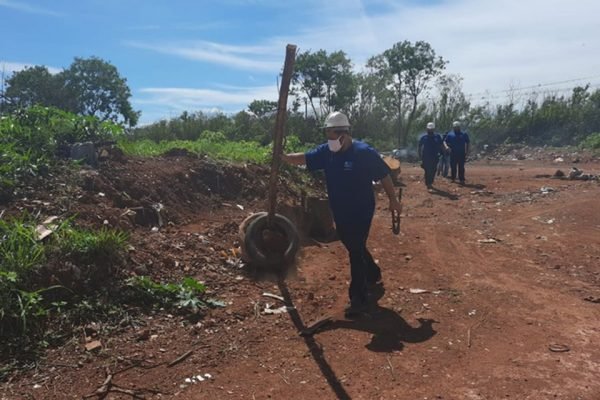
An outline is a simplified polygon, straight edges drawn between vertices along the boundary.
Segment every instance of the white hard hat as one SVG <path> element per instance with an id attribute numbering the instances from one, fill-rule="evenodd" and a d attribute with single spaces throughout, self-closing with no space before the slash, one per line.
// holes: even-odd
<path id="1" fill-rule="evenodd" d="M 325 128 L 342 127 L 350 128 L 350 124 L 348 118 L 345 114 L 335 111 L 337 112 L 333 112 L 328 115 L 325 121 Z"/>
<path id="2" fill-rule="evenodd" d="M 460 127 L 460 122 L 458 121 L 454 121 L 452 126 L 455 127 Z"/>
<path id="3" fill-rule="evenodd" d="M 428 122 L 426 128 L 429 129 L 435 129 L 435 124 L 432 122 Z"/>

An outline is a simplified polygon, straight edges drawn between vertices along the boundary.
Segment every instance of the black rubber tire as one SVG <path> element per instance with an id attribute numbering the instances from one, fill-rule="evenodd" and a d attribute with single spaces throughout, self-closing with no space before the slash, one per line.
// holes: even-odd
<path id="1" fill-rule="evenodd" d="M 261 213 L 256 219 L 249 224 L 245 234 L 244 242 L 246 250 L 253 264 L 267 267 L 284 266 L 290 263 L 294 260 L 300 244 L 299 236 L 296 228 L 292 222 L 287 218 L 279 214 L 275 214 L 273 230 L 277 230 L 283 234 L 287 240 L 287 246 L 284 252 L 281 254 L 265 252 L 261 247 L 262 239 L 262 233 L 267 227 L 268 217 L 266 213 Z"/>

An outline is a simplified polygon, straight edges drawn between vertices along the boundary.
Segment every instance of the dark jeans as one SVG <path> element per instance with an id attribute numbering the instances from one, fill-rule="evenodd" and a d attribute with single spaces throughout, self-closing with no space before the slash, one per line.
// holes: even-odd
<path id="1" fill-rule="evenodd" d="M 440 156 L 437 173 L 438 175 L 442 174 L 441 175 L 446 178 L 448 176 L 448 172 L 450 163 L 450 155 L 448 154 L 444 154 Z"/>
<path id="2" fill-rule="evenodd" d="M 457 173 L 457 167 L 458 169 L 458 176 L 460 181 L 463 182 L 465 181 L 465 158 L 466 158 L 464 154 L 456 154 L 452 153 L 450 161 L 451 167 L 451 179 L 455 181 Z"/>
<path id="3" fill-rule="evenodd" d="M 432 185 L 434 181 L 435 176 L 437 167 L 438 159 L 434 158 L 435 159 L 424 159 L 423 162 L 423 167 L 425 171 L 425 183 L 428 187 Z"/>
<path id="4" fill-rule="evenodd" d="M 349 291 L 349 295 L 350 299 L 353 304 L 365 304 L 367 301 L 368 284 L 378 282 L 381 278 L 381 271 L 366 248 L 366 244 L 369 233 L 371 221 L 366 222 L 345 224 L 336 224 L 337 233 L 340 239 L 346 248 L 349 254 L 351 273 L 351 281 Z"/>

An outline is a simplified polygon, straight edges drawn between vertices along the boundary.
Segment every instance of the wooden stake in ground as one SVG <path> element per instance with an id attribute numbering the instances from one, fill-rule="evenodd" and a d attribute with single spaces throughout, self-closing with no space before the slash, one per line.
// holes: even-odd
<path id="1" fill-rule="evenodd" d="M 278 107 L 273 138 L 273 155 L 271 169 L 271 173 L 269 181 L 268 212 L 268 226 L 272 227 L 275 214 L 277 190 L 277 181 L 279 173 L 279 169 L 281 164 L 281 156 L 283 149 L 283 139 L 284 129 L 287 118 L 287 99 L 295 60 L 296 50 L 296 45 L 288 44 L 286 48 L 286 54 L 282 79 L 279 95 Z"/>

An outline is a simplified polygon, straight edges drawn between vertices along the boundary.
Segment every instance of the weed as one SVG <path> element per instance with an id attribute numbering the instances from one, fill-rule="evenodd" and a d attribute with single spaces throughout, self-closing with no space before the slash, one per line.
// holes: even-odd
<path id="1" fill-rule="evenodd" d="M 157 305 L 161 307 L 172 307 L 194 313 L 198 313 L 202 309 L 206 308 L 210 303 L 201 298 L 205 292 L 205 286 L 201 283 L 192 278 L 188 277 L 184 278 L 181 283 L 157 283 L 148 277 L 144 276 L 130 278 L 126 284 L 135 291 L 138 296 L 138 300 L 144 303 L 149 303 Z"/>
<path id="2" fill-rule="evenodd" d="M 125 248 L 128 238 L 128 233 L 109 229 L 103 227 L 99 231 L 95 231 L 76 229 L 68 226 L 61 229 L 57 232 L 59 245 L 61 253 L 84 263 L 92 263 L 98 260 L 115 260 Z"/>

